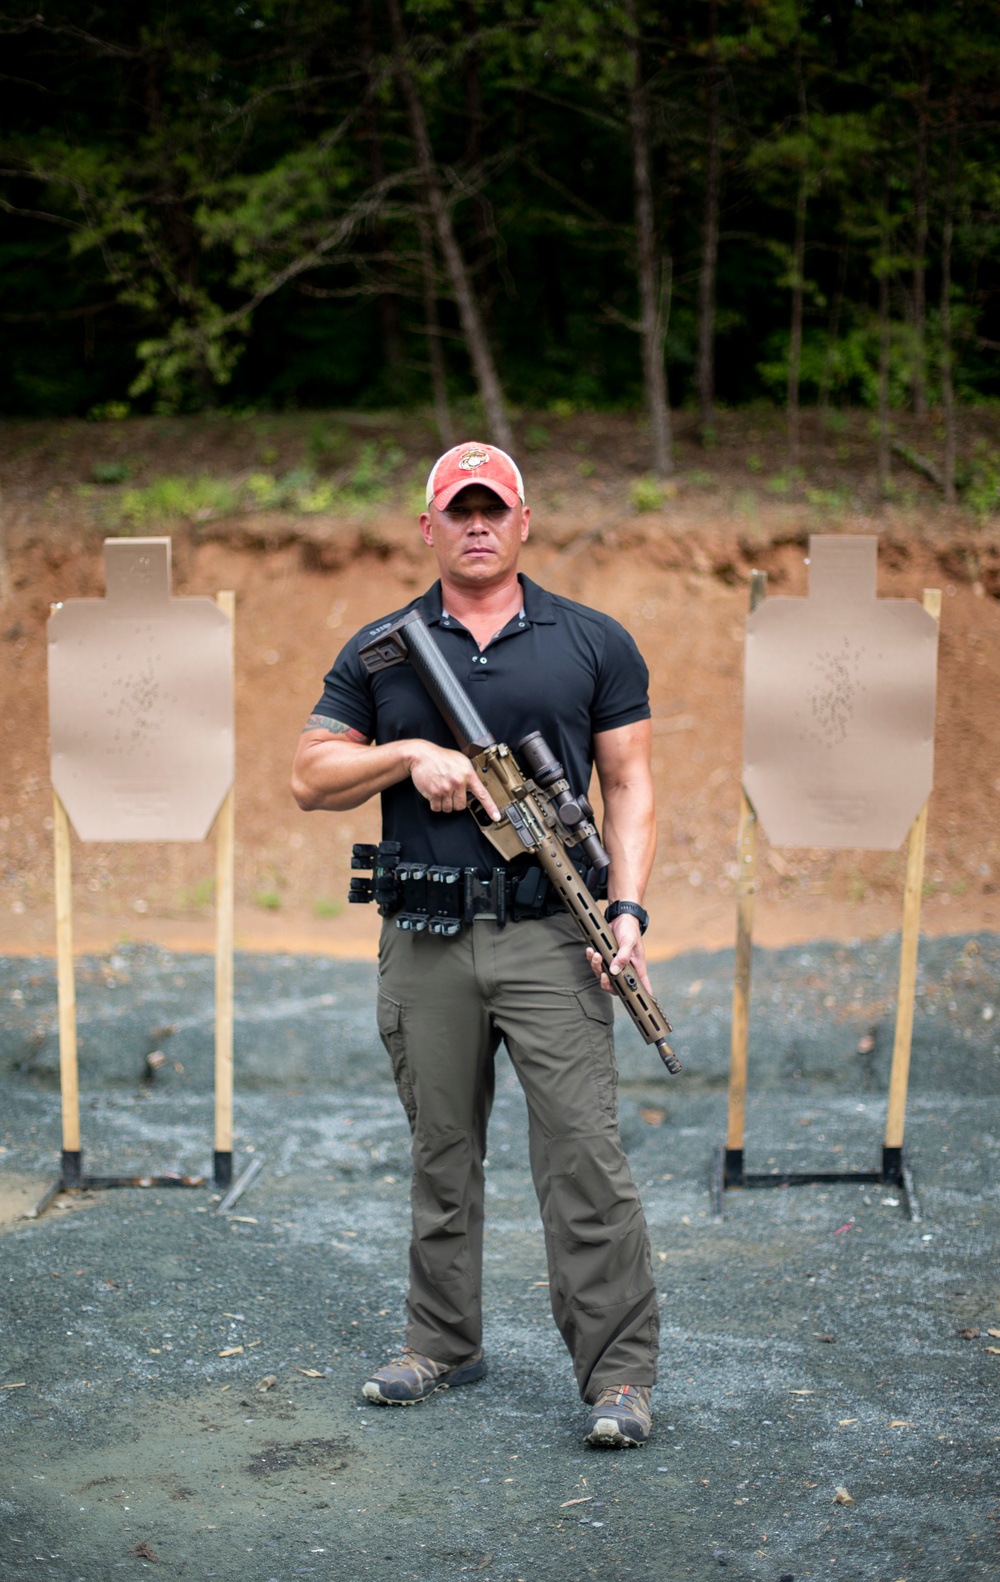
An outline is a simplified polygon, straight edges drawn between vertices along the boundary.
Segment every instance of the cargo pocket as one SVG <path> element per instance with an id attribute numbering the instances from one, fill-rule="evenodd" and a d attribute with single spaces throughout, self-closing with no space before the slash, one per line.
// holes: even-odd
<path id="1" fill-rule="evenodd" d="M 405 1056 L 405 1040 L 403 1030 L 403 1006 L 379 989 L 377 1001 L 377 1025 L 380 1036 L 390 1058 L 393 1074 L 400 1100 L 406 1113 L 412 1131 L 415 1123 L 416 1105 L 412 1084 Z"/>
<path id="2" fill-rule="evenodd" d="M 575 991 L 577 1001 L 583 1014 L 587 1046 L 599 1102 L 603 1112 L 612 1122 L 617 1122 L 617 1101 L 618 1071 L 614 1053 L 613 1031 L 614 1003 L 612 996 L 606 993 L 595 979 L 593 985 Z"/>

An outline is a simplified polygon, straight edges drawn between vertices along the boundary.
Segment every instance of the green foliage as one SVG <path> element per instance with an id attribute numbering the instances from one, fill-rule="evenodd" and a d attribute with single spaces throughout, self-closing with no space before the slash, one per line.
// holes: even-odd
<path id="1" fill-rule="evenodd" d="M 325 422 L 316 422 L 311 427 L 308 443 L 310 460 L 319 471 L 340 465 L 345 461 L 349 443 L 348 431 L 342 426 Z"/>
<path id="2" fill-rule="evenodd" d="M 323 897 L 315 900 L 313 904 L 313 912 L 316 917 L 322 919 L 331 919 L 341 915 L 344 909 L 344 903 L 337 899 Z"/>
<path id="3" fill-rule="evenodd" d="M 266 888 L 257 892 L 254 896 L 254 904 L 262 910 L 275 912 L 280 910 L 282 905 L 282 897 L 279 891 L 275 889 Z"/>
<path id="4" fill-rule="evenodd" d="M 634 480 L 629 489 L 630 503 L 637 512 L 643 513 L 662 509 L 666 502 L 667 494 L 661 479 L 652 475 L 645 475 Z"/>
<path id="5" fill-rule="evenodd" d="M 202 520 L 232 514 L 237 508 L 239 497 L 237 489 L 229 480 L 206 476 L 176 476 L 159 477 L 144 487 L 124 490 L 118 505 L 123 519 L 135 529 L 141 531 L 172 520 Z"/>
<path id="6" fill-rule="evenodd" d="M 545 427 L 539 424 L 531 424 L 524 430 L 523 443 L 526 450 L 533 453 L 544 451 L 551 445 L 551 435 Z"/>
<path id="7" fill-rule="evenodd" d="M 203 913 L 214 904 L 215 896 L 215 880 L 211 877 L 207 877 L 194 884 L 191 888 L 180 891 L 177 896 L 176 903 L 179 910 Z"/>
<path id="8" fill-rule="evenodd" d="M 875 408 L 878 402 L 879 356 L 879 327 L 875 314 L 864 312 L 848 330 L 832 342 L 819 330 L 808 331 L 803 339 L 800 366 L 800 387 L 804 393 L 814 396 L 824 387 L 836 402 Z M 902 409 L 907 403 L 912 387 L 916 357 L 916 347 L 911 327 L 894 322 L 891 327 L 889 361 L 889 400 L 891 408 Z M 785 395 L 788 379 L 789 336 L 782 330 L 771 337 L 767 346 L 768 356 L 756 366 L 764 387 L 778 399 Z"/>
<path id="9" fill-rule="evenodd" d="M 302 515 L 363 513 L 386 500 L 406 483 L 400 471 L 406 453 L 392 442 L 374 441 L 363 444 L 354 460 L 329 478 L 323 478 L 309 465 L 293 469 L 283 476 L 259 470 L 239 478 L 176 474 L 158 477 L 143 486 L 124 489 L 115 507 L 122 520 L 138 531 L 172 520 L 204 521 L 222 516 L 267 511 L 285 511 Z M 96 482 L 119 483 L 129 474 L 123 463 L 97 463 L 91 472 Z"/>
<path id="10" fill-rule="evenodd" d="M 647 98 L 657 251 L 675 262 L 666 347 L 673 402 L 693 394 L 712 84 L 717 82 L 724 211 L 715 290 L 716 394 L 729 404 L 786 393 L 790 294 L 800 287 L 805 307 L 802 396 L 873 404 L 878 341 L 871 314 L 882 279 L 890 284 L 893 403 L 909 403 L 925 355 L 932 402 L 941 381 L 937 309 L 927 311 L 924 353 L 912 326 L 915 268 L 925 263 L 926 302 L 939 303 L 945 212 L 953 214 L 955 387 L 962 400 L 1000 394 L 994 345 L 1000 338 L 1000 191 L 995 142 L 1000 13 L 984 0 L 953 4 L 804 6 L 800 0 L 719 0 L 718 5 L 654 6 L 650 0 L 416 0 L 404 6 L 412 65 L 457 241 L 469 264 L 505 386 L 520 406 L 559 419 L 581 409 L 635 408 L 641 396 L 630 96 L 638 52 Z M 392 70 L 383 0 L 366 10 L 343 0 L 260 1 L 254 8 L 177 0 L 169 11 L 66 1 L 56 18 L 26 10 L 6 31 L 2 104 L 0 408 L 9 414 L 80 412 L 110 422 L 130 412 L 201 410 L 223 396 L 232 410 L 428 404 L 424 202 L 406 109 Z M 377 467 L 350 479 L 348 445 L 318 433 L 306 456 L 316 479 L 295 484 L 275 474 L 279 456 L 263 444 L 257 462 L 286 509 L 321 509 L 320 500 L 373 504 L 384 484 Z M 438 239 L 430 256 L 449 394 L 458 407 L 476 384 Z M 802 280 L 794 245 L 797 217 L 806 222 Z"/>
<path id="11" fill-rule="evenodd" d="M 850 508 L 852 503 L 851 491 L 847 488 L 837 487 L 827 489 L 815 487 L 805 489 L 806 503 L 819 513 L 841 513 Z"/>
<path id="12" fill-rule="evenodd" d="M 128 464 L 122 461 L 109 461 L 107 462 L 95 462 L 91 468 L 91 477 L 96 484 L 107 486 L 121 484 L 129 478 L 131 470 Z"/>
<path id="13" fill-rule="evenodd" d="M 113 400 L 96 404 L 89 409 L 87 416 L 94 421 L 124 421 L 130 414 L 131 408 L 128 402 Z"/>
<path id="14" fill-rule="evenodd" d="M 1000 456 L 995 448 L 980 441 L 971 460 L 957 480 L 964 500 L 983 522 L 1000 514 Z"/>
<path id="15" fill-rule="evenodd" d="M 405 454 L 398 446 L 373 442 L 363 446 L 342 487 L 341 498 L 347 504 L 360 507 L 379 502 L 388 495 L 391 478 L 405 458 Z"/>

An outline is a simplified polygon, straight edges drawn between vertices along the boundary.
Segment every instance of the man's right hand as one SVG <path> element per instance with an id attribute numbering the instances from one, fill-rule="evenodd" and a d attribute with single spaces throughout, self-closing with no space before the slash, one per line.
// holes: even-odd
<path id="1" fill-rule="evenodd" d="M 467 808 L 470 794 L 475 797 L 494 821 L 500 821 L 500 811 L 469 760 L 463 753 L 422 740 L 414 742 L 410 762 L 410 776 L 417 791 L 427 800 L 432 811 L 443 813 L 460 812 Z"/>

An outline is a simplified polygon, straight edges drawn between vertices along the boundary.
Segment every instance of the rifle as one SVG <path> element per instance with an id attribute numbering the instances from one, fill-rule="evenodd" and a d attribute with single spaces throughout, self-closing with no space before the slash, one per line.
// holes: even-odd
<path id="1" fill-rule="evenodd" d="M 474 798 L 469 807 L 483 833 L 506 860 L 532 855 L 548 877 L 587 942 L 609 967 L 617 951 L 617 942 L 568 852 L 578 845 L 593 869 L 607 868 L 610 861 L 593 822 L 593 811 L 585 796 L 572 794 L 562 768 L 538 731 L 530 733 L 512 748 L 496 740 L 479 716 L 418 612 L 412 611 L 384 627 L 360 651 L 360 658 L 370 674 L 409 661 L 460 746 L 469 759 L 503 815 L 496 824 Z M 665 1039 L 671 1028 L 657 1002 L 628 966 L 610 980 L 645 1042 L 654 1045 L 668 1071 L 675 1075 L 682 1067 Z M 524 774 L 517 758 L 522 760 L 529 774 Z"/>

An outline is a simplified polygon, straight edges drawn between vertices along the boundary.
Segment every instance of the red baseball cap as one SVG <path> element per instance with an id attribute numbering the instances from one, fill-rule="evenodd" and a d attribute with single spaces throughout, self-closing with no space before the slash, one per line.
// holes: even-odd
<path id="1" fill-rule="evenodd" d="M 466 442 L 453 447 L 438 459 L 427 478 L 426 503 L 443 510 L 462 489 L 472 484 L 480 484 L 492 489 L 510 508 L 524 501 L 524 486 L 520 471 L 509 455 L 497 447 L 475 442 Z"/>

